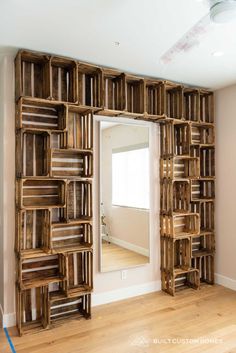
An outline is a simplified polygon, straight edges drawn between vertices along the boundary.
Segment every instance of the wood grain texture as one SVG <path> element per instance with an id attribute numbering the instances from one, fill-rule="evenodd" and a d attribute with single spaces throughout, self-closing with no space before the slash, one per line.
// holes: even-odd
<path id="1" fill-rule="evenodd" d="M 236 352 L 236 319 L 235 292 L 217 285 L 213 286 L 203 285 L 199 291 L 193 291 L 189 289 L 179 292 L 177 296 L 172 297 L 162 292 L 154 293 L 122 301 L 93 308 L 93 315 L 92 320 L 86 321 L 81 326 L 81 321 L 74 319 L 50 331 L 45 331 L 29 336 L 17 337 L 17 331 L 13 328 L 9 330 L 11 336 L 16 349 L 17 353 L 37 353 L 41 352 L 50 353 L 59 352 L 70 353 L 75 352 L 98 353 L 108 353 L 112 351 L 119 353 L 127 352 L 132 353 L 151 353 L 155 352 L 192 353 L 229 353 Z M 155 339 L 199 339 L 202 338 L 210 339 L 212 338 L 222 340 L 218 344 L 196 343 L 189 344 L 183 343 L 177 344 L 171 343 L 155 344 Z M 146 347 L 140 346 L 134 344 L 141 335 L 149 341 Z M 4 333 L 0 330 L 0 348 L 5 347 Z M 6 347 L 5 353 L 10 353 L 10 348 Z"/>
<path id="2" fill-rule="evenodd" d="M 92 288 L 92 257 L 89 252 L 92 245 L 92 216 L 93 138 L 93 114 L 125 117 L 159 123 L 161 124 L 161 151 L 160 168 L 161 190 L 161 230 L 162 288 L 174 296 L 176 289 L 188 286 L 199 289 L 199 280 L 214 284 L 214 205 L 215 161 L 214 98 L 213 92 L 163 80 L 142 77 L 77 61 L 78 60 L 24 50 L 20 50 L 15 58 L 16 89 L 15 93 L 16 103 L 16 228 L 17 280 L 17 315 L 20 332 L 26 317 L 32 315 L 35 305 L 40 318 L 40 327 L 47 328 L 50 324 L 51 300 L 56 296 L 60 308 L 73 306 L 79 304 L 78 310 L 79 316 L 90 317 L 91 309 L 90 305 L 91 299 L 89 292 Z M 79 295 L 80 291 L 76 292 L 76 286 L 80 286 L 81 274 L 83 278 L 82 290 L 89 291 L 76 303 L 70 304 L 69 290 L 73 289 L 73 296 Z M 47 263 L 46 256 L 58 256 L 53 268 Z M 44 299 L 41 303 L 38 299 L 39 283 Z M 77 234 L 78 224 L 84 224 L 80 234 Z M 24 310 L 26 300 L 31 314 Z M 27 259 L 31 260 L 31 267 L 25 264 Z M 38 267 L 32 271 L 34 261 Z M 67 224 L 77 227 L 68 229 Z M 58 288 L 51 289 L 52 284 Z M 37 296 L 33 293 L 37 288 Z"/>

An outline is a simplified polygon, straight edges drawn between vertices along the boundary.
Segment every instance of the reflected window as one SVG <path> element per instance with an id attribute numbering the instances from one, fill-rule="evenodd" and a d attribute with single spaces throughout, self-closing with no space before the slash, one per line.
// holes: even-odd
<path id="1" fill-rule="evenodd" d="M 112 150 L 112 204 L 117 206 L 134 207 L 134 208 L 149 209 L 149 150 L 148 146 L 129 146 L 129 149 L 123 150 Z"/>

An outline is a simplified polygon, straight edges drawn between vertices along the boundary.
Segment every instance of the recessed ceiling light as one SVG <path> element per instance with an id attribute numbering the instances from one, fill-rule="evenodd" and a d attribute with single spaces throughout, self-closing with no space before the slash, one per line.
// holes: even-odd
<path id="1" fill-rule="evenodd" d="M 212 53 L 212 56 L 217 57 L 223 56 L 224 54 L 224 52 L 220 51 L 216 51 Z"/>
<path id="2" fill-rule="evenodd" d="M 116 41 L 114 42 L 115 46 L 120 46 L 120 42 Z"/>

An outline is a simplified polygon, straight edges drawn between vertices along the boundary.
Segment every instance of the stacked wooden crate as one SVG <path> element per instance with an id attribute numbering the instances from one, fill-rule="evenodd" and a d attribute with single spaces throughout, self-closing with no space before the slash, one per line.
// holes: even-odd
<path id="1" fill-rule="evenodd" d="M 93 109 L 75 105 L 78 101 L 77 76 L 77 65 L 76 61 L 23 51 L 19 53 L 16 59 L 16 239 L 17 269 L 17 323 L 20 334 L 34 330 L 45 329 L 50 327 L 63 319 L 83 317 L 91 318 L 91 293 L 93 286 L 92 188 L 93 166 Z"/>
<path id="2" fill-rule="evenodd" d="M 214 187 L 215 168 L 213 93 L 208 91 L 190 88 L 172 82 L 135 76 L 115 70 L 79 62 L 76 60 L 22 50 L 17 55 L 15 64 L 16 82 L 16 228 L 17 280 L 17 322 L 20 334 L 33 329 L 45 329 L 69 317 L 91 317 L 91 292 L 93 287 L 92 218 L 93 138 L 93 115 L 118 116 L 160 123 L 161 155 L 160 164 L 161 186 L 161 259 L 162 289 L 173 295 L 176 289 L 188 285 L 198 289 L 200 280 L 213 284 L 214 278 Z"/>
<path id="3" fill-rule="evenodd" d="M 167 96 L 171 93 L 167 87 L 166 104 L 167 119 L 161 123 L 161 152 L 160 167 L 161 201 L 160 207 L 161 213 L 160 221 L 161 231 L 161 257 L 162 289 L 173 295 L 179 289 L 188 286 L 198 289 L 202 280 L 213 285 L 214 281 L 214 220 L 215 176 L 214 117 L 213 96 L 211 92 L 178 87 L 174 91 L 176 96 Z"/>

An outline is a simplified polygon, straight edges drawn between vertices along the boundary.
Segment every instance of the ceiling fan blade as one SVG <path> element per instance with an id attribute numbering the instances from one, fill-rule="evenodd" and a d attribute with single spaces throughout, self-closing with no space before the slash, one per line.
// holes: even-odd
<path id="1" fill-rule="evenodd" d="M 172 62 L 177 55 L 182 52 L 187 52 L 199 44 L 200 44 L 200 39 L 209 31 L 211 26 L 210 13 L 207 13 L 204 17 L 193 26 L 189 31 L 185 33 L 183 37 L 172 46 L 168 51 L 163 54 L 161 58 L 161 62 L 165 64 Z"/>

